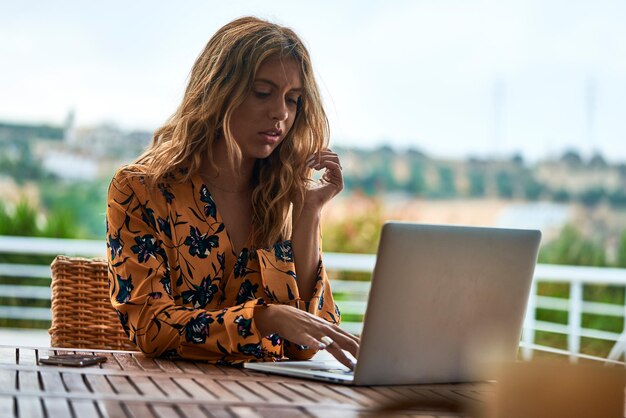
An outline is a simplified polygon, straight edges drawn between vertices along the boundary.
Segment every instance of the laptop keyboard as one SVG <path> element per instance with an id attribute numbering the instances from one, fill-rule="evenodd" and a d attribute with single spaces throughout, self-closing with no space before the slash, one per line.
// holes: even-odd
<path id="1" fill-rule="evenodd" d="M 348 370 L 335 368 L 315 368 L 310 370 L 315 371 L 317 371 L 330 373 L 342 375 L 353 375 L 353 371 L 352 370 Z"/>

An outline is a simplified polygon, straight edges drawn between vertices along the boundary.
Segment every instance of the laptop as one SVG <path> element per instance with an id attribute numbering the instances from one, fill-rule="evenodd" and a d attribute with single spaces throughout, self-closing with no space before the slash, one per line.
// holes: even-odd
<path id="1" fill-rule="evenodd" d="M 353 372 L 334 359 L 326 361 L 290 361 L 245 363 L 245 368 L 266 372 L 354 385 L 389 385 L 451 383 L 491 380 L 495 377 L 494 365 L 504 361 L 515 361 L 541 237 L 540 231 L 534 230 L 420 224 L 401 222 L 387 222 L 383 226 L 374 268 L 356 365 Z"/>

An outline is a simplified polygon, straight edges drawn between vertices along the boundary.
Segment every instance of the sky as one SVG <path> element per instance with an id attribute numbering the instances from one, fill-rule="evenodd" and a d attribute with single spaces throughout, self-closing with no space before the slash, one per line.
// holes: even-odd
<path id="1" fill-rule="evenodd" d="M 508 156 L 516 152 L 530 160 L 559 156 L 567 149 L 578 149 L 585 158 L 599 151 L 610 161 L 626 163 L 626 20 L 626 1 L 497 0 L 297 1 L 131 1 L 110 0 L 105 2 L 67 1 L 0 0 L 0 121 L 62 124 L 71 108 L 75 111 L 78 127 L 112 122 L 124 129 L 154 130 L 160 126 L 180 103 L 191 66 L 215 30 L 239 16 L 254 15 L 294 28 L 310 51 L 331 126 L 331 145 L 373 147 L 385 144 L 401 149 L 413 148 L 443 158 Z"/>

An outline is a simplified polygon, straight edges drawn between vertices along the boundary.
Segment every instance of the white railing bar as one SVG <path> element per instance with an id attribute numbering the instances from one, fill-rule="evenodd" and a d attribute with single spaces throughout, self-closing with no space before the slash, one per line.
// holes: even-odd
<path id="1" fill-rule="evenodd" d="M 94 257 L 102 257 L 106 255 L 106 242 L 103 240 L 87 240 L 67 239 L 45 238 L 19 237 L 17 236 L 0 236 L 0 253 L 23 254 L 57 255 L 61 254 L 71 256 L 78 255 Z"/>
<path id="2" fill-rule="evenodd" d="M 40 254 L 51 255 L 63 254 L 68 255 L 105 256 L 106 244 L 105 240 L 86 240 L 5 236 L 0 236 L 0 253 Z M 570 266 L 538 264 L 535 270 L 535 278 L 540 281 L 573 282 L 581 281 L 591 284 L 626 284 L 626 269 L 616 268 L 580 266 Z M 374 254 L 354 254 L 346 253 L 324 252 L 324 265 L 331 270 L 337 270 L 367 272 L 373 271 L 376 257 Z"/>
<path id="3" fill-rule="evenodd" d="M 340 324 L 340 328 L 352 334 L 356 335 L 360 335 L 362 332 L 363 327 L 363 323 L 361 322 L 345 322 L 343 320 Z"/>
<path id="4" fill-rule="evenodd" d="M 49 287 L 45 286 L 5 285 L 0 285 L 0 297 L 15 297 L 39 299 L 50 299 L 50 294 Z M 620 317 L 624 317 L 624 308 L 620 305 L 610 304 L 595 302 L 582 302 L 582 313 Z M 568 299 L 540 296 L 536 298 L 536 307 L 542 309 L 568 312 Z M 354 314 L 364 314 L 367 304 L 366 300 L 355 300 L 353 294 L 351 294 L 351 300 L 336 300 L 342 312 Z M 338 284 L 343 283 L 340 281 L 335 281 L 331 284 L 334 293 Z M 353 283 L 351 282 L 344 282 L 347 284 Z M 28 289 L 21 291 L 18 289 Z"/>
<path id="5" fill-rule="evenodd" d="M 616 360 L 618 358 L 623 354 L 625 350 L 626 338 L 626 330 L 619 338 L 614 345 L 611 350 L 607 358 L 612 360 Z"/>
<path id="6" fill-rule="evenodd" d="M 585 284 L 626 284 L 626 269 L 620 268 L 597 267 L 552 265 L 544 264 L 537 264 L 534 275 L 535 279 L 539 281 L 560 282 L 585 282 Z"/>
<path id="7" fill-rule="evenodd" d="M 12 285 L 0 285 L 0 297 L 9 297 L 25 299 L 34 299 L 51 300 L 51 288 L 44 286 L 34 286 Z"/>
<path id="8" fill-rule="evenodd" d="M 524 319 L 522 337 L 522 341 L 528 344 L 534 343 L 535 339 L 535 322 L 537 298 L 537 282 L 533 279 L 531 286 Z M 522 356 L 524 360 L 528 361 L 532 359 L 533 354 L 532 350 L 524 348 L 522 350 Z"/>
<path id="9" fill-rule="evenodd" d="M 573 282 L 570 286 L 569 311 L 568 314 L 568 348 L 570 352 L 575 353 L 580 352 L 580 334 L 582 323 L 582 313 L 581 304 L 583 296 L 583 284 L 580 282 Z M 574 357 L 570 357 L 571 362 L 575 362 L 578 360 Z"/>
<path id="10" fill-rule="evenodd" d="M 610 303 L 592 302 L 583 301 L 581 305 L 582 314 L 583 313 L 612 316 L 620 317 L 624 317 L 625 314 L 623 305 L 614 304 Z M 536 299 L 536 307 L 544 309 L 562 311 L 569 311 L 569 299 L 555 297 L 537 296 Z"/>
<path id="11" fill-rule="evenodd" d="M 51 295 L 50 288 L 46 286 L 6 285 L 0 284 L 0 297 L 12 297 L 28 299 L 35 299 L 50 300 Z M 624 317 L 624 307 L 610 304 L 584 302 L 582 305 L 582 312 L 603 315 L 620 317 Z M 537 307 L 551 310 L 568 311 L 568 300 L 559 298 L 537 297 Z M 367 306 L 367 301 L 349 300 L 336 300 L 342 313 L 357 314 L 364 314 Z"/>
<path id="12" fill-rule="evenodd" d="M 365 313 L 367 302 L 363 301 L 336 301 L 342 314 L 353 314 L 362 315 Z"/>
<path id="13" fill-rule="evenodd" d="M 45 265 L 14 264 L 6 263 L 0 263 L 0 276 L 20 277 L 27 278 L 51 278 L 51 270 L 49 266 Z"/>
<path id="14" fill-rule="evenodd" d="M 374 268 L 376 256 L 372 254 L 356 254 L 329 252 L 323 252 L 323 260 L 325 268 L 329 270 L 336 270 L 356 272 L 364 272 L 371 273 Z"/>
<path id="15" fill-rule="evenodd" d="M 584 337 L 612 341 L 618 341 L 621 334 L 613 332 L 586 328 L 581 328 L 579 334 L 580 337 Z M 550 332 L 559 334 L 568 335 L 569 329 L 568 325 L 561 324 L 544 321 L 535 321 L 535 330 L 538 331 Z"/>
<path id="16" fill-rule="evenodd" d="M 626 353 L 626 304 L 622 307 L 624 310 L 624 325 L 623 329 L 622 334 L 612 348 L 607 358 L 610 359 L 615 360 L 621 356 L 622 354 Z"/>
<path id="17" fill-rule="evenodd" d="M 371 286 L 370 282 L 335 280 L 331 279 L 330 283 L 333 293 L 359 293 L 364 295 L 368 294 Z"/>
<path id="18" fill-rule="evenodd" d="M 50 278 L 50 269 L 48 266 L 15 264 L 0 264 L 0 276 L 4 276 L 30 278 Z M 624 317 L 625 306 L 618 304 L 595 302 L 582 301 L 582 313 L 612 316 L 620 317 Z M 370 282 L 336 280 L 331 280 L 331 287 L 334 293 L 350 293 L 353 298 L 359 294 L 366 297 L 369 292 L 370 286 Z M 564 311 L 569 311 L 569 299 L 563 298 L 543 296 L 535 296 L 536 308 Z"/>
<path id="19" fill-rule="evenodd" d="M 28 307 L 18 307 L 0 306 L 0 318 L 50 320 L 51 318 L 51 313 L 49 308 Z M 581 327 L 580 336 L 585 337 L 610 341 L 617 341 L 621 334 L 584 328 Z M 540 331 L 549 332 L 567 335 L 568 327 L 565 325 L 549 323 L 541 321 L 537 321 L 537 327 L 530 331 Z M 363 325 L 362 322 L 343 321 L 340 326 L 347 331 L 357 335 L 361 333 Z M 523 349 L 534 343 L 528 343 L 523 340 L 521 344 Z M 524 329 L 525 334 L 528 330 Z"/>
<path id="20" fill-rule="evenodd" d="M 50 308 L 24 307 L 0 306 L 0 318 L 18 319 L 43 320 L 51 320 L 51 312 Z"/>

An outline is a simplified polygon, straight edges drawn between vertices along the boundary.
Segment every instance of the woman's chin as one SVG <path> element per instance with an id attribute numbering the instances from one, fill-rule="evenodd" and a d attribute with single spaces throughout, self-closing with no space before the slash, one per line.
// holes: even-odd
<path id="1" fill-rule="evenodd" d="M 269 157 L 275 150 L 275 147 L 271 147 L 267 146 L 261 149 L 255 150 L 252 152 L 248 153 L 248 155 L 244 155 L 244 158 L 248 157 L 255 159 L 265 159 Z"/>

